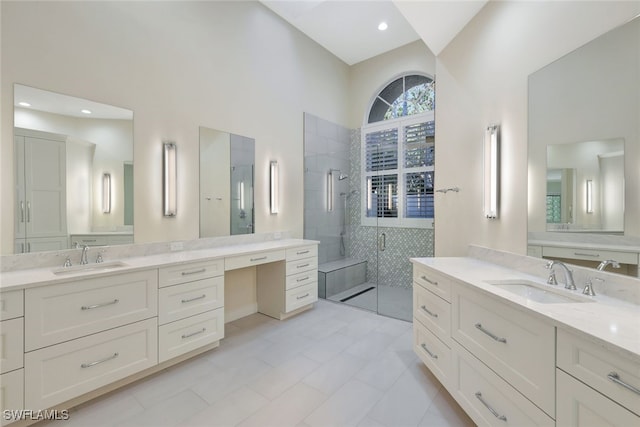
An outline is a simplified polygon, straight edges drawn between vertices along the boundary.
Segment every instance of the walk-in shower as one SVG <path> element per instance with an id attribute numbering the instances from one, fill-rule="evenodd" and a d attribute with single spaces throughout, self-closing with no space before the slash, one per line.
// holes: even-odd
<path id="1" fill-rule="evenodd" d="M 304 194 L 304 237 L 320 241 L 318 253 L 318 288 L 320 297 L 406 320 L 412 320 L 412 273 L 410 257 L 433 256 L 433 230 L 402 227 L 381 227 L 375 218 L 367 218 L 367 196 L 379 197 L 367 191 L 367 171 L 363 164 L 367 159 L 362 154 L 362 144 L 360 130 L 351 130 L 305 113 L 304 137 L 305 169 Z M 379 245 L 384 234 L 385 245 Z M 383 154 L 379 159 L 386 159 Z"/>

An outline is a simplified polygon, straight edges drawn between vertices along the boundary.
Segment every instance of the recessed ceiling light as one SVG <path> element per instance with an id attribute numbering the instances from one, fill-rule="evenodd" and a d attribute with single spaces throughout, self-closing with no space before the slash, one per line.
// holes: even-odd
<path id="1" fill-rule="evenodd" d="M 26 107 L 30 107 L 31 105 L 30 103 L 26 102 L 19 102 L 18 104 L 21 106 Z"/>
<path id="2" fill-rule="evenodd" d="M 383 21 L 378 25 L 378 29 L 381 31 L 385 31 L 388 27 L 388 25 L 387 23 Z"/>
<path id="3" fill-rule="evenodd" d="M 80 111 L 84 114 L 92 114 L 91 110 L 85 109 L 83 109 Z"/>

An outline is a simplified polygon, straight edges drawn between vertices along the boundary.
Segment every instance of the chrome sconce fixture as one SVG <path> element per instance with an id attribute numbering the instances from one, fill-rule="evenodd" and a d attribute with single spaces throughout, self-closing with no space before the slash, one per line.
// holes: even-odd
<path id="1" fill-rule="evenodd" d="M 277 214 L 279 211 L 279 177 L 278 162 L 274 160 L 270 162 L 270 214 Z"/>
<path id="2" fill-rule="evenodd" d="M 499 204 L 500 159 L 500 144 L 499 125 L 489 125 L 485 131 L 484 146 L 484 213 L 486 218 L 493 219 L 498 218 Z"/>
<path id="3" fill-rule="evenodd" d="M 586 212 L 590 214 L 594 213 L 593 206 L 593 181 L 591 180 L 586 180 Z"/>
<path id="4" fill-rule="evenodd" d="M 177 210 L 177 149 L 175 143 L 167 142 L 163 144 L 163 215 L 170 217 L 176 216 Z"/>
<path id="5" fill-rule="evenodd" d="M 106 214 L 111 212 L 111 173 L 104 173 L 102 179 L 102 212 Z"/>

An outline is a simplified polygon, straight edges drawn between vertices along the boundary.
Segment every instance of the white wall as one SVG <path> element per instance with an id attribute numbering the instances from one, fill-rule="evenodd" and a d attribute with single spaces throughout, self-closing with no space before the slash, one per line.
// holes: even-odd
<path id="1" fill-rule="evenodd" d="M 461 187 L 460 193 L 439 194 L 436 198 L 436 256 L 465 255 L 469 243 L 525 254 L 527 243 L 527 76 L 554 60 L 635 16 L 640 10 L 640 2 L 548 2 L 490 1 L 437 58 L 436 71 L 437 86 L 436 142 L 437 152 L 436 187 Z M 482 148 L 483 130 L 489 123 L 500 123 L 502 136 L 502 191 L 500 219 L 486 220 L 482 213 Z"/>
<path id="2" fill-rule="evenodd" d="M 13 201 L 12 84 L 19 83 L 134 110 L 135 240 L 141 242 L 198 238 L 198 128 L 204 126 L 256 138 L 256 231 L 291 230 L 294 236 L 302 237 L 303 229 L 303 165 L 303 111 L 311 111 L 333 122 L 344 123 L 348 114 L 348 67 L 257 2 L 1 2 L 1 71 L 0 198 Z M 174 140 L 178 147 L 178 217 L 163 218 L 161 206 L 161 141 Z M 268 161 L 279 160 L 282 195 L 279 215 L 268 214 Z M 11 253 L 13 248 L 13 211 L 2 208 L 0 220 L 1 253 Z"/>

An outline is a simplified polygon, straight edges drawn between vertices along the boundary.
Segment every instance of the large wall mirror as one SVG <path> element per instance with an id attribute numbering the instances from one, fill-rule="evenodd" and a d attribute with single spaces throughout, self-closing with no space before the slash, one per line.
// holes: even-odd
<path id="1" fill-rule="evenodd" d="M 255 232 L 254 219 L 254 181 L 255 143 L 254 139 L 200 126 L 199 136 L 200 142 L 200 237 L 216 237 L 243 234 L 250 234 Z"/>
<path id="2" fill-rule="evenodd" d="M 529 236 L 552 233 L 553 240 L 583 241 L 598 244 L 622 242 L 624 238 L 640 238 L 640 84 L 640 17 L 603 35 L 529 76 L 529 195 L 528 218 Z"/>
<path id="3" fill-rule="evenodd" d="M 16 196 L 14 201 L 15 223 L 15 253 L 21 253 L 64 249 L 76 246 L 97 246 L 133 243 L 133 111 L 22 85 L 14 84 L 14 136 Z"/>

